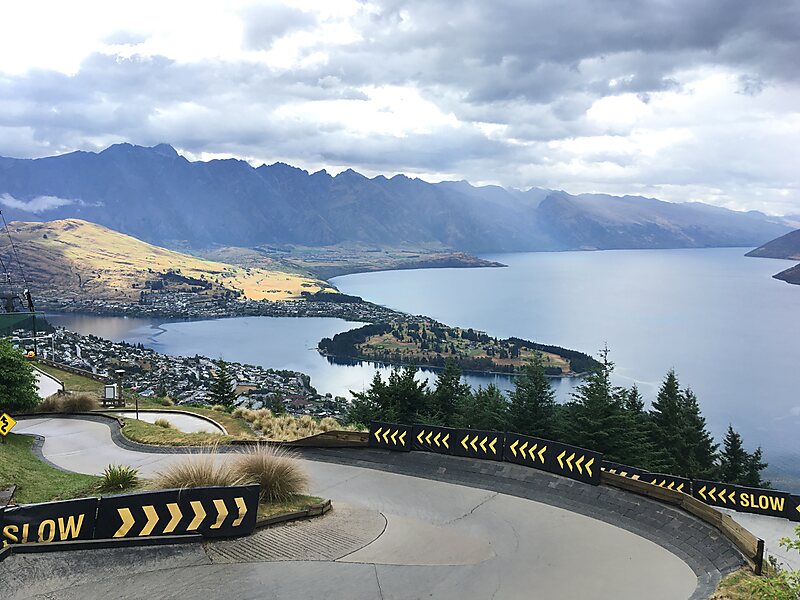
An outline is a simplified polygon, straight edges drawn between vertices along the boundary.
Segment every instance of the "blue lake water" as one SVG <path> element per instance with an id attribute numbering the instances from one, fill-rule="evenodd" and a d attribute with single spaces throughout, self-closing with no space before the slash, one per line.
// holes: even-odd
<path id="1" fill-rule="evenodd" d="M 349 275 L 332 280 L 340 290 L 402 311 L 427 315 L 448 324 L 475 328 L 500 337 L 516 336 L 594 353 L 607 343 L 617 366 L 616 383 L 627 386 L 636 381 L 648 401 L 653 398 L 666 371 L 674 366 L 682 383 L 695 389 L 712 433 L 720 440 L 730 422 L 743 436 L 747 446 L 763 446 L 775 484 L 800 491 L 800 395 L 798 359 L 800 352 L 800 288 L 770 278 L 791 262 L 743 257 L 745 249 L 703 249 L 504 254 L 484 257 L 506 263 L 509 268 L 412 270 Z M 137 343 L 174 355 L 201 355 L 307 372 L 318 391 L 342 395 L 367 387 L 377 367 L 367 364 L 348 366 L 332 364 L 315 351 L 318 340 L 359 325 L 335 319 L 247 317 L 222 320 L 158 323 L 149 320 L 70 315 L 54 317 L 53 322 L 84 333 Z M 576 382 L 554 381 L 560 399 L 567 400 Z M 494 381 L 508 388 L 508 378 L 467 377 L 472 386 Z"/>

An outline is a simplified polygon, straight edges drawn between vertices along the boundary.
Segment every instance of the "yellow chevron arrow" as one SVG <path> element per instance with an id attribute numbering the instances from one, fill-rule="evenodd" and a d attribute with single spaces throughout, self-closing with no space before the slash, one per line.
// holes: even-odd
<path id="1" fill-rule="evenodd" d="M 477 452 L 476 442 L 477 442 L 478 437 L 477 435 L 471 440 L 470 444 L 474 451 Z"/>
<path id="2" fill-rule="evenodd" d="M 448 441 L 450 433 L 447 433 L 442 440 L 442 444 L 443 443 L 445 447 L 449 449 Z"/>
<path id="3" fill-rule="evenodd" d="M 486 447 L 485 445 L 488 440 L 488 436 L 486 437 L 484 437 L 482 441 L 479 444 L 479 445 L 485 454 L 486 452 Z"/>
<path id="4" fill-rule="evenodd" d="M 673 481 L 671 481 L 667 486 L 668 489 L 672 490 L 674 486 L 675 482 Z"/>
<path id="5" fill-rule="evenodd" d="M 728 497 L 729 499 L 732 503 L 735 502 L 735 491 L 731 491 Z"/>
<path id="6" fill-rule="evenodd" d="M 708 494 L 711 498 L 712 500 L 716 501 L 714 494 L 716 492 L 716 488 L 715 487 L 710 490 L 709 490 Z"/>
<path id="7" fill-rule="evenodd" d="M 706 486 L 704 485 L 703 487 L 698 490 L 698 493 L 705 502 L 707 499 L 705 494 Z"/>
<path id="8" fill-rule="evenodd" d="M 678 491 L 683 493 L 684 483 L 680 483 L 680 485 L 675 489 Z"/>
<path id="9" fill-rule="evenodd" d="M 177 503 L 168 503 L 167 507 L 170 513 L 171 518 L 164 530 L 164 534 L 172 533 L 175 529 L 182 518 L 182 514 L 179 507 Z"/>
<path id="10" fill-rule="evenodd" d="M 390 432 L 390 429 L 387 428 L 384 432 L 382 436 L 385 444 L 388 444 L 388 436 Z"/>
<path id="11" fill-rule="evenodd" d="M 434 442 L 437 447 L 440 447 L 439 439 L 441 435 L 441 432 L 437 432 L 436 436 L 434 438 Z"/>
<path id="12" fill-rule="evenodd" d="M 619 474 L 620 476 L 627 477 L 627 472 L 625 471 L 621 471 Z"/>
<path id="13" fill-rule="evenodd" d="M 509 446 L 511 450 L 514 457 L 516 457 L 517 453 L 516 452 L 516 447 L 520 441 L 517 439 Z"/>
<path id="14" fill-rule="evenodd" d="M 566 453 L 566 451 L 562 451 L 562 452 L 557 458 L 559 464 L 563 471 L 564 466 L 562 460 Z"/>
<path id="15" fill-rule="evenodd" d="M 591 466 L 594 462 L 594 457 L 592 457 L 584 466 L 587 472 L 590 476 L 594 476 L 591 470 Z M 638 479 L 638 475 L 636 478 Z"/>
<path id="16" fill-rule="evenodd" d="M 545 444 L 537 453 L 541 462 L 544 463 L 544 454 L 547 448 L 547 447 Z"/>
<path id="17" fill-rule="evenodd" d="M 377 441 L 380 442 L 380 434 L 382 430 L 382 427 L 380 427 L 375 431 L 374 435 Z"/>
<path id="18" fill-rule="evenodd" d="M 528 443 L 526 440 L 521 447 L 520 445 L 520 452 L 523 458 L 525 458 L 525 453 Z"/>
<path id="19" fill-rule="evenodd" d="M 201 501 L 191 501 L 190 505 L 194 512 L 194 517 L 188 526 L 186 531 L 195 531 L 200 525 L 206 516 L 206 512 L 202 505 Z"/>
<path id="20" fill-rule="evenodd" d="M 535 450 L 538 446 L 538 444 L 533 444 L 530 448 L 528 452 L 528 455 L 533 462 L 535 462 L 536 458 L 534 452 Z"/>
<path id="21" fill-rule="evenodd" d="M 432 431 L 428 433 L 425 439 L 426 443 L 426 444 L 430 445 L 432 433 Z"/>
<path id="22" fill-rule="evenodd" d="M 143 510 L 147 518 L 147 522 L 141 531 L 139 535 L 142 536 L 149 536 L 152 532 L 158 522 L 159 518 L 154 506 L 150 505 L 145 505 L 147 506 L 143 506 Z"/>
<path id="23" fill-rule="evenodd" d="M 134 519 L 132 514 L 129 508 L 119 508 L 117 510 L 122 522 L 122 524 L 113 536 L 114 538 L 123 537 L 128 533 L 134 524 Z"/>
<path id="24" fill-rule="evenodd" d="M 666 481 L 667 480 L 662 480 L 662 481 L 659 485 L 659 487 L 665 487 Z"/>
<path id="25" fill-rule="evenodd" d="M 575 464 L 580 474 L 583 474 L 582 467 L 582 462 L 583 462 L 585 458 L 582 454 L 578 459 Z"/>
<path id="26" fill-rule="evenodd" d="M 396 437 L 398 433 L 398 430 L 394 430 L 396 431 L 393 431 L 391 435 L 390 435 L 393 445 L 397 445 Z"/>
<path id="27" fill-rule="evenodd" d="M 425 432 L 424 430 L 421 430 L 417 437 L 417 439 L 420 445 L 423 443 L 422 438 Z"/>
<path id="28" fill-rule="evenodd" d="M 800 514 L 800 503 L 796 508 L 797 512 L 799 512 Z"/>
<path id="29" fill-rule="evenodd" d="M 238 510 L 238 516 L 234 522 L 232 523 L 232 527 L 238 527 L 242 523 L 244 518 L 248 511 L 247 506 L 245 502 L 243 497 L 236 497 L 235 500 Z"/>
<path id="30" fill-rule="evenodd" d="M 405 444 L 404 440 L 407 433 L 408 432 L 404 430 L 400 435 L 399 437 L 400 445 L 405 445 Z"/>
<path id="31" fill-rule="evenodd" d="M 575 457 L 575 453 L 572 453 L 566 460 L 566 462 L 569 468 L 570 472 L 574 471 L 573 470 L 573 468 L 571 462 L 574 458 Z"/>
<path id="32" fill-rule="evenodd" d="M 639 480 L 641 475 L 635 474 L 631 476 L 631 479 L 635 480 Z"/>
<path id="33" fill-rule="evenodd" d="M 718 494 L 719 500 L 723 502 L 725 504 L 727 504 L 727 501 L 724 495 L 726 491 L 725 489 L 721 489 L 719 493 Z"/>
<path id="34" fill-rule="evenodd" d="M 491 449 L 493 454 L 496 454 L 495 444 L 496 444 L 498 438 L 496 436 L 489 444 L 489 448 Z"/>
<path id="35" fill-rule="evenodd" d="M 223 525 L 224 521 L 228 514 L 228 509 L 223 499 L 215 499 L 213 503 L 217 512 L 217 519 L 214 524 L 209 527 L 212 529 L 219 529 Z"/>

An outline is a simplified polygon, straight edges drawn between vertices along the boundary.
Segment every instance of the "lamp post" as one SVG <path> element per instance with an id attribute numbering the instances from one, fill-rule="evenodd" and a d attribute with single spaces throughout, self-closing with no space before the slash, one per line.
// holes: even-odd
<path id="1" fill-rule="evenodd" d="M 119 400 L 122 401 L 122 405 L 124 406 L 123 390 L 123 386 L 122 379 L 125 373 L 125 369 L 116 369 L 115 373 L 117 377 L 119 394 Z M 139 420 L 138 395 L 135 395 L 135 409 L 136 419 Z"/>

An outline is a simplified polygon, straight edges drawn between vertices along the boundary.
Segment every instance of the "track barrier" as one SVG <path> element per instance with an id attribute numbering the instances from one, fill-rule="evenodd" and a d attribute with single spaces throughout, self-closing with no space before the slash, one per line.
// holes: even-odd
<path id="1" fill-rule="evenodd" d="M 503 460 L 542 470 L 594 485 L 600 485 L 600 467 L 602 455 L 596 452 L 540 438 L 510 433 L 505 433 L 505 448 Z"/>
<path id="2" fill-rule="evenodd" d="M 189 488 L 178 490 L 169 490 L 7 507 L 0 511 L 0 538 L 4 547 L 14 544 L 59 542 L 166 536 L 173 535 L 199 534 L 205 537 L 234 537 L 250 534 L 255 527 L 258 507 L 259 485 Z"/>

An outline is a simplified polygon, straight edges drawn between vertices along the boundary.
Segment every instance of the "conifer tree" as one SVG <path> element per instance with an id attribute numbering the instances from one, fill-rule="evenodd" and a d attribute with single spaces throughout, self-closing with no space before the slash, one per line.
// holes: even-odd
<path id="1" fill-rule="evenodd" d="M 209 393 L 212 403 L 227 406 L 232 406 L 236 398 L 234 390 L 233 380 L 229 373 L 226 361 L 219 359 L 217 366 L 217 371 L 212 377 Z"/>
<path id="2" fill-rule="evenodd" d="M 380 372 L 375 372 L 370 388 L 361 392 L 357 392 L 351 391 L 353 398 L 348 407 L 345 420 L 347 423 L 352 424 L 368 426 L 371 421 L 381 421 L 385 420 L 385 412 L 388 401 L 388 394 L 386 390 L 386 385 L 383 381 Z"/>
<path id="3" fill-rule="evenodd" d="M 462 397 L 456 410 L 452 424 L 455 427 L 488 430 L 504 431 L 508 430 L 507 413 L 508 403 L 501 391 L 495 384 L 489 384 L 486 388 L 480 387 L 474 392 Z"/>
<path id="4" fill-rule="evenodd" d="M 753 452 L 748 455 L 747 466 L 745 473 L 741 481 L 741 485 L 752 487 L 771 488 L 771 482 L 762 478 L 762 471 L 769 465 L 762 460 L 762 450 L 760 446 Z"/>
<path id="5" fill-rule="evenodd" d="M 682 412 L 682 396 L 678 379 L 674 369 L 670 369 L 661 385 L 656 399 L 653 403 L 650 418 L 651 425 L 650 434 L 654 447 L 661 449 L 664 453 L 664 471 L 669 474 L 682 475 L 681 457 L 685 455 L 687 450 L 687 441 L 683 438 L 684 420 Z"/>
<path id="6" fill-rule="evenodd" d="M 470 386 L 462 381 L 462 373 L 455 360 L 448 358 L 445 362 L 445 368 L 438 374 L 435 389 L 429 396 L 429 401 L 425 416 L 425 422 L 436 423 L 444 425 L 451 425 L 455 415 L 457 406 L 471 393 Z"/>
<path id="7" fill-rule="evenodd" d="M 710 479 L 715 477 L 716 473 L 717 446 L 707 428 L 705 418 L 702 416 L 696 396 L 690 388 L 686 388 L 682 395 L 682 404 L 685 416 L 685 422 L 684 435 L 686 442 L 687 453 L 679 462 L 683 472 L 676 474 L 695 479 Z"/>
<path id="8" fill-rule="evenodd" d="M 741 437 L 733 428 L 730 424 L 723 442 L 723 449 L 720 454 L 719 463 L 719 477 L 720 481 L 733 484 L 738 484 L 743 480 L 747 467 L 749 455 L 744 449 Z"/>
<path id="9" fill-rule="evenodd" d="M 534 361 L 526 366 L 523 374 L 515 379 L 513 391 L 509 394 L 508 415 L 508 426 L 510 431 L 522 434 L 553 439 L 557 435 L 555 394 L 549 380 L 546 376 L 542 362 L 541 355 L 537 353 Z"/>

